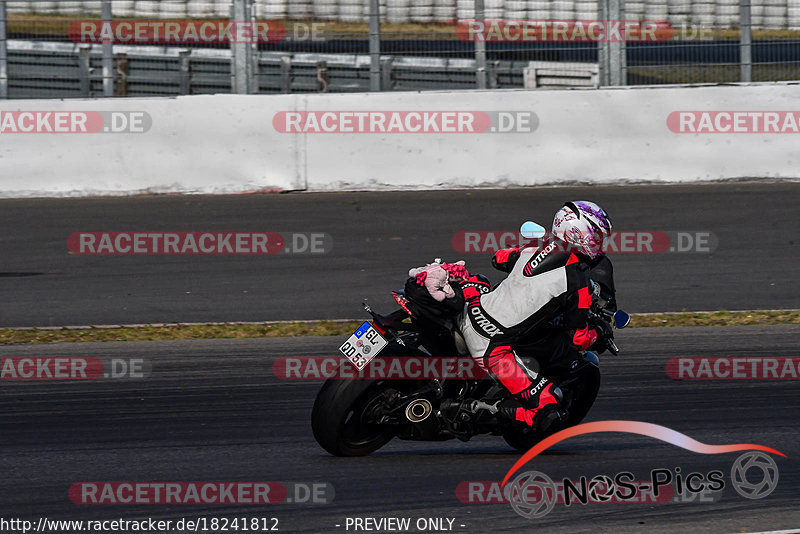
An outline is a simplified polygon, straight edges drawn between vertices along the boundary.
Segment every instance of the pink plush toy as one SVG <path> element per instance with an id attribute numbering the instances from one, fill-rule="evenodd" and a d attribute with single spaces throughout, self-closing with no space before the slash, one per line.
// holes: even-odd
<path id="1" fill-rule="evenodd" d="M 469 278 L 470 274 L 465 267 L 465 260 L 460 260 L 452 264 L 442 264 L 442 267 L 449 272 L 450 279 L 456 281 L 460 281 Z"/>
<path id="2" fill-rule="evenodd" d="M 426 288 L 431 296 L 436 300 L 440 302 L 448 298 L 454 298 L 455 292 L 450 284 L 450 280 L 457 281 L 468 277 L 469 273 L 464 266 L 465 262 L 462 260 L 453 264 L 442 264 L 441 259 L 437 258 L 434 262 L 425 266 L 409 269 L 409 277 L 415 277 L 417 284 Z"/>

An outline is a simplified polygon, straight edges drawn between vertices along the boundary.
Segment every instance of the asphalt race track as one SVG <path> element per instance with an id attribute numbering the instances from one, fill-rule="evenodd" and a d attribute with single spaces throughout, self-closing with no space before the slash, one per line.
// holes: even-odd
<path id="1" fill-rule="evenodd" d="M 800 200 L 800 183 L 705 185 L 587 187 L 452 191 L 210 196 L 171 196 L 75 199 L 24 199 L 0 201 L 0 326 L 27 326 L 346 318 L 361 317 L 361 301 L 366 298 L 379 311 L 393 306 L 388 290 L 402 286 L 408 269 L 440 257 L 466 260 L 472 271 L 487 273 L 494 282 L 501 277 L 490 268 L 490 254 L 462 254 L 453 250 L 452 237 L 462 231 L 514 231 L 529 217 L 548 226 L 556 209 L 567 199 L 595 199 L 611 214 L 616 230 L 712 233 L 718 244 L 713 253 L 616 254 L 614 258 L 619 301 L 630 312 L 736 309 L 797 308 L 800 294 L 800 243 L 796 230 Z M 314 255 L 198 256 L 93 256 L 68 254 L 67 237 L 74 232 L 95 231 L 254 231 L 327 233 L 334 241 L 331 253 Z"/>
<path id="2" fill-rule="evenodd" d="M 518 516 L 508 504 L 470 504 L 459 502 L 454 491 L 461 481 L 499 481 L 521 454 L 510 450 L 500 438 L 483 437 L 467 442 L 416 443 L 395 441 L 370 457 L 345 459 L 330 457 L 317 446 L 310 432 L 309 412 L 320 381 L 281 381 L 272 375 L 272 361 L 286 355 L 331 356 L 341 340 L 334 338 L 265 339 L 9 346 L 0 347 L 0 356 L 89 356 L 146 359 L 153 371 L 146 380 L 59 382 L 0 382 L 0 436 L 2 467 L 0 482 L 0 517 L 71 519 L 218 517 L 277 517 L 282 532 L 343 532 L 347 517 L 454 517 L 453 532 L 748 532 L 800 528 L 800 446 L 796 437 L 800 419 L 800 396 L 796 380 L 748 381 L 674 381 L 665 374 L 665 361 L 676 356 L 797 356 L 798 326 L 634 329 L 618 333 L 621 355 L 603 357 L 604 385 L 588 421 L 623 419 L 661 424 L 708 444 L 754 443 L 774 447 L 788 458 L 774 457 L 781 475 L 775 492 L 760 500 L 745 500 L 727 485 L 717 502 L 557 505 L 546 517 L 533 521 Z M 212 508 L 205 506 L 78 506 L 68 499 L 68 487 L 78 481 L 238 481 L 327 482 L 336 489 L 331 504 L 277 504 L 270 506 Z M 648 437 L 616 433 L 580 436 L 558 444 L 524 468 L 541 471 L 556 479 L 631 471 L 641 480 L 656 468 L 705 473 L 718 468 L 728 484 L 731 465 L 740 453 L 700 455 Z M 365 266 L 374 265 L 378 259 L 364 257 Z M 686 283 L 677 279 L 665 285 Z"/>
<path id="3" fill-rule="evenodd" d="M 679 356 L 796 357 L 800 326 L 630 329 L 617 334 L 620 356 L 604 356 L 601 395 L 586 421 L 627 420 L 660 424 L 709 445 L 753 443 L 777 449 L 788 457 L 772 456 L 780 471 L 776 489 L 762 499 L 746 499 L 733 489 L 731 467 L 741 452 L 701 455 L 649 437 L 614 432 L 580 436 L 558 443 L 519 471 L 537 470 L 558 481 L 628 472 L 645 481 L 656 468 L 684 474 L 722 471 L 726 488 L 714 496 L 679 496 L 671 502 L 558 504 L 544 517 L 532 520 L 519 516 L 509 503 L 467 503 L 455 489 L 500 480 L 520 456 L 496 436 L 435 443 L 394 441 L 368 458 L 332 458 L 315 443 L 310 428 L 310 410 L 321 380 L 281 380 L 273 374 L 273 362 L 283 356 L 336 356 L 339 337 L 0 346 L 0 358 L 74 356 L 143 360 L 151 371 L 145 378 L 86 381 L 0 381 L 0 518 L 48 520 L 277 518 L 280 532 L 347 532 L 348 518 L 452 518 L 452 532 L 756 532 L 800 528 L 799 397 L 796 380 L 672 380 L 665 371 L 666 361 Z M 490 267 L 490 253 L 467 254 L 454 250 L 453 236 L 464 231 L 513 231 L 527 218 L 547 225 L 563 200 L 587 198 L 596 201 L 610 212 L 617 230 L 713 235 L 713 252 L 614 254 L 620 305 L 632 313 L 689 310 L 797 308 L 800 298 L 800 249 L 796 230 L 800 184 L 733 184 L 361 193 L 0 200 L 0 326 L 24 326 L 347 318 L 359 317 L 364 298 L 380 311 L 393 309 L 388 290 L 402 285 L 408 268 L 437 258 L 466 259 L 469 269 L 501 279 Z M 67 237 L 74 232 L 300 232 L 328 234 L 334 247 L 326 254 L 89 256 L 68 253 Z M 245 506 L 173 505 L 77 505 L 69 499 L 71 484 L 94 481 L 277 481 L 287 486 L 325 484 L 332 502 Z"/>

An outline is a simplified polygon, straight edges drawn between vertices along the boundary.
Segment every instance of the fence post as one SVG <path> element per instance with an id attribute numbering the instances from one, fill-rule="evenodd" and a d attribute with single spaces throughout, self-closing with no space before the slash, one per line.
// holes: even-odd
<path id="1" fill-rule="evenodd" d="M 183 95 L 191 94 L 191 65 L 190 60 L 191 50 L 187 49 L 178 50 L 180 75 L 179 80 L 179 93 Z"/>
<path id="2" fill-rule="evenodd" d="M 610 61 L 611 81 L 612 85 L 618 86 L 627 84 L 626 67 L 626 44 L 624 38 L 619 41 L 610 43 Z M 610 13 L 613 21 L 626 21 L 624 5 L 625 0 L 610 0 Z"/>
<path id="3" fill-rule="evenodd" d="M 128 81 L 129 67 L 127 55 L 126 53 L 119 53 L 117 56 L 117 64 L 115 84 L 115 96 L 120 97 L 124 97 L 128 96 Z"/>
<path id="4" fill-rule="evenodd" d="M 113 48 L 113 43 L 111 39 L 104 39 L 102 46 L 102 61 L 103 83 L 103 93 L 104 97 L 113 97 L 115 94 L 114 84 L 115 78 Z M 103 0 L 102 5 L 102 20 L 104 24 L 112 24 L 112 7 L 111 0 Z"/>
<path id="5" fill-rule="evenodd" d="M 252 59 L 253 57 L 252 75 L 250 79 L 250 94 L 257 94 L 260 92 L 260 88 L 259 71 L 260 73 L 259 60 L 260 56 L 256 49 L 252 55 Z"/>
<path id="6" fill-rule="evenodd" d="M 740 24 L 740 77 L 742 82 L 752 82 L 752 32 L 751 9 L 751 0 L 739 0 Z"/>
<path id="7" fill-rule="evenodd" d="M 497 89 L 499 86 L 499 72 L 501 63 L 500 60 L 494 60 L 487 64 L 487 68 L 488 88 L 493 89 Z"/>
<path id="8" fill-rule="evenodd" d="M 243 42 L 231 42 L 233 76 L 232 77 L 232 92 L 235 94 L 250 94 L 253 83 L 253 48 L 251 43 Z M 233 0 L 231 12 L 231 22 L 235 24 L 246 24 L 251 22 L 250 0 Z"/>
<path id="9" fill-rule="evenodd" d="M 607 39 L 602 39 L 597 43 L 598 49 L 598 56 L 599 86 L 601 87 L 610 85 L 609 74 L 609 43 Z M 607 24 L 608 19 L 609 17 L 608 0 L 598 0 L 598 7 L 597 18 Z"/>
<path id="10" fill-rule="evenodd" d="M 78 63 L 80 82 L 80 91 L 82 96 L 88 98 L 91 96 L 91 84 L 90 73 L 91 75 L 90 59 L 91 45 L 87 44 L 81 44 L 78 48 Z"/>
<path id="11" fill-rule="evenodd" d="M 603 39 L 598 45 L 599 86 L 614 86 L 625 85 L 627 81 L 626 54 L 624 41 L 613 42 Z M 615 21 L 625 21 L 624 0 L 599 0 L 598 5 L 598 17 L 607 26 Z"/>
<path id="12" fill-rule="evenodd" d="M 369 43 L 370 65 L 370 91 L 381 91 L 381 85 L 380 43 L 380 0 L 370 0 L 369 23 Z"/>
<path id="13" fill-rule="evenodd" d="M 381 75 L 381 91 L 388 91 L 392 90 L 394 86 L 393 75 L 393 67 L 394 57 L 390 56 L 382 60 Z"/>
<path id="14" fill-rule="evenodd" d="M 259 78 L 260 68 L 260 61 L 259 40 L 256 33 L 256 28 L 253 31 L 253 41 L 251 45 L 251 58 L 252 68 L 249 87 L 251 94 L 258 94 L 260 91 L 260 82 Z M 249 22 L 256 23 L 255 1 L 250 1 L 250 7 Z"/>
<path id="15" fill-rule="evenodd" d="M 475 19 L 474 24 L 479 25 L 481 32 L 476 36 L 475 47 L 476 75 L 476 85 L 477 89 L 486 89 L 487 85 L 486 66 L 485 19 L 485 5 L 484 0 L 475 0 Z"/>
<path id="16" fill-rule="evenodd" d="M 280 56 L 281 87 L 281 93 L 291 93 L 292 79 L 291 68 L 292 70 L 292 57 L 288 55 Z"/>
<path id="17" fill-rule="evenodd" d="M 7 19 L 6 0 L 0 0 L 0 99 L 8 99 L 8 60 L 7 37 Z"/>

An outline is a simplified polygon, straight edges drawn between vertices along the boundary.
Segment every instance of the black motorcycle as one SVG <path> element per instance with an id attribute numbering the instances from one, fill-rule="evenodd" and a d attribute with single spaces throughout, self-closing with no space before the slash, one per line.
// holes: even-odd
<path id="1" fill-rule="evenodd" d="M 337 456 L 360 456 L 372 453 L 395 437 L 407 440 L 438 441 L 456 438 L 465 441 L 478 434 L 500 435 L 511 446 L 519 450 L 527 450 L 550 434 L 581 422 L 592 407 L 600 386 L 599 358 L 593 351 L 575 352 L 572 360 L 541 367 L 540 372 L 559 386 L 564 396 L 561 405 L 561 419 L 544 431 L 501 421 L 496 415 L 498 403 L 508 399 L 509 393 L 493 378 L 472 379 L 452 378 L 413 380 L 358 379 L 354 380 L 329 379 L 318 393 L 312 411 L 312 429 L 316 440 L 326 451 Z M 365 334 L 360 339 L 374 342 L 378 338 L 388 343 L 376 358 L 403 357 L 431 358 L 466 354 L 464 342 L 452 319 L 439 319 L 426 313 L 400 290 L 392 293 L 401 308 L 387 315 L 376 314 L 365 304 L 364 309 L 372 316 L 372 323 L 366 323 L 356 334 Z M 615 355 L 619 351 L 613 339 L 613 329 L 627 326 L 630 316 L 617 308 L 612 294 L 603 283 L 595 283 L 590 319 L 604 334 L 606 348 Z M 357 350 L 347 341 L 341 350 L 348 356 Z M 515 351 L 525 364 L 528 357 L 515 347 Z M 538 363 L 530 362 L 529 366 L 537 369 Z M 558 320 L 550 326 L 558 328 Z"/>

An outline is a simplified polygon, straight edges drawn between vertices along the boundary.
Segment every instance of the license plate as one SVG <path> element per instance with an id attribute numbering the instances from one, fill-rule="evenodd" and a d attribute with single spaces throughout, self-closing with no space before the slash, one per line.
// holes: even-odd
<path id="1" fill-rule="evenodd" d="M 388 343 L 376 329 L 368 322 L 364 322 L 354 334 L 339 348 L 340 352 L 350 360 L 360 372 Z"/>

